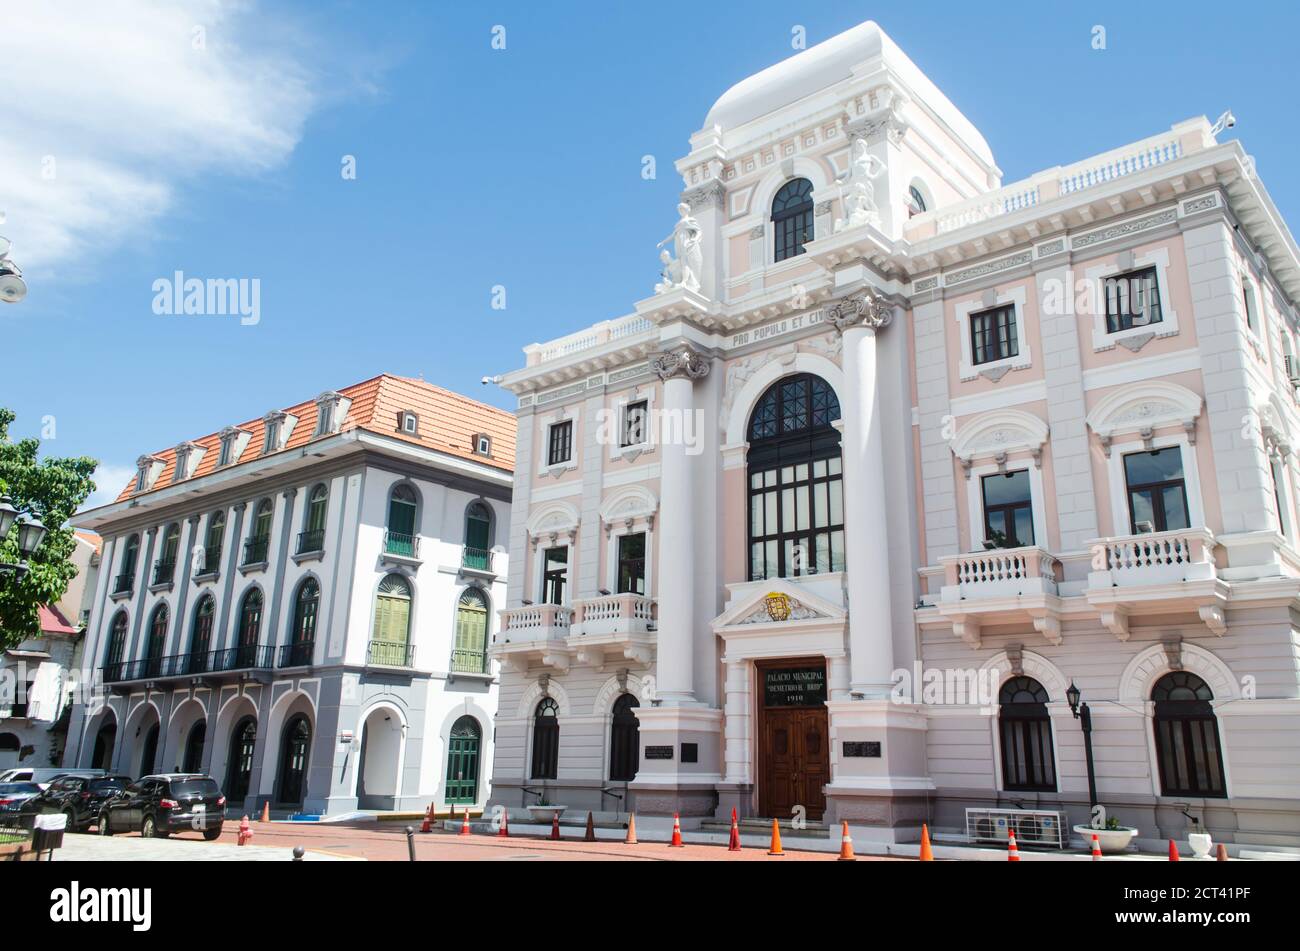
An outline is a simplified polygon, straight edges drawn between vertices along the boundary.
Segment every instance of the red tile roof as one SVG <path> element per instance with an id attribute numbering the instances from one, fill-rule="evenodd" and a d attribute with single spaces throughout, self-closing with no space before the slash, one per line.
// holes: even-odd
<path id="1" fill-rule="evenodd" d="M 417 379 L 383 374 L 337 391 L 352 402 L 338 432 L 359 429 L 397 439 L 512 473 L 515 457 L 516 421 L 513 414 Z M 315 436 L 318 408 L 314 399 L 283 408 L 283 412 L 298 419 L 282 452 L 334 435 Z M 201 477 L 215 471 L 220 451 L 220 431 L 190 441 L 206 449 L 191 478 Z M 261 458 L 265 427 L 261 417 L 235 427 L 252 435 L 235 465 Z M 152 492 L 176 484 L 176 456 L 175 447 L 151 454 L 164 462 L 163 469 L 148 491 Z M 418 416 L 418 433 L 413 435 L 400 431 L 398 413 L 411 410 Z M 473 452 L 473 436 L 486 433 L 491 439 L 491 456 L 483 456 Z M 133 497 L 134 479 L 119 494 L 117 502 Z"/>
<path id="2" fill-rule="evenodd" d="M 71 624 L 61 613 L 56 606 L 49 605 L 41 605 L 37 607 L 42 632 L 48 634 L 79 634 L 79 629 Z"/>
<path id="3" fill-rule="evenodd" d="M 91 546 L 97 555 L 102 553 L 102 537 L 95 532 L 83 529 L 75 529 L 74 534 Z"/>

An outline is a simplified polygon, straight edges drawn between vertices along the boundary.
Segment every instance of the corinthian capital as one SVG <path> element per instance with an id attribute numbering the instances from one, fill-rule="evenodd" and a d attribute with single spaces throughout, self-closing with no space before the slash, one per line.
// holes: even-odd
<path id="1" fill-rule="evenodd" d="M 864 327 L 873 331 L 880 331 L 892 321 L 893 307 L 888 298 L 875 289 L 869 289 L 863 293 L 854 295 L 840 300 L 830 308 L 828 315 L 830 322 L 842 333 L 855 327 Z"/>
<path id="2" fill-rule="evenodd" d="M 651 369 L 664 381 L 678 377 L 682 377 L 692 381 L 706 376 L 709 371 L 709 364 L 707 359 L 697 351 L 688 346 L 684 346 L 659 353 L 652 359 Z"/>

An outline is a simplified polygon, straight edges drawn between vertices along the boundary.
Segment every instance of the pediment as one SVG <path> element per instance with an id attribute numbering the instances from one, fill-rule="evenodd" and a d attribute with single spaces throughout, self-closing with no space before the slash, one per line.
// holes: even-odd
<path id="1" fill-rule="evenodd" d="M 802 621 L 844 621 L 847 616 L 842 606 L 830 602 L 814 594 L 803 585 L 783 579 L 776 579 L 765 583 L 740 599 L 715 619 L 713 625 L 714 629 L 743 626 L 773 626 Z"/>

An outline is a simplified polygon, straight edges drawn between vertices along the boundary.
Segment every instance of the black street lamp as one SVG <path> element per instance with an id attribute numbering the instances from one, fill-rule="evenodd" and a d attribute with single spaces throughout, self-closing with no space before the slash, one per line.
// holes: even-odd
<path id="1" fill-rule="evenodd" d="M 1080 720 L 1085 742 L 1085 749 L 1090 801 L 1090 811 L 1095 809 L 1098 804 L 1091 733 L 1092 729 L 1090 710 L 1086 703 L 1081 703 L 1081 692 L 1072 681 L 1066 692 L 1067 700 L 1073 715 L 1076 719 Z"/>
<path id="2" fill-rule="evenodd" d="M 37 518 L 21 518 L 19 512 L 8 497 L 0 497 L 0 542 L 8 537 L 12 529 L 17 531 L 16 541 L 20 558 L 19 564 L 0 563 L 0 574 L 13 574 L 20 577 L 28 571 L 26 561 L 33 556 L 43 540 L 47 530 L 43 523 Z"/>

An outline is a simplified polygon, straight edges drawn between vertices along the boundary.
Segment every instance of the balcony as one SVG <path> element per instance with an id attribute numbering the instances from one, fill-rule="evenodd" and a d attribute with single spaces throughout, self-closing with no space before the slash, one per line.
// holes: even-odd
<path id="1" fill-rule="evenodd" d="M 152 587 L 157 588 L 171 585 L 174 579 L 176 563 L 174 559 L 165 560 L 161 559 L 154 562 Z"/>
<path id="2" fill-rule="evenodd" d="M 299 556 L 323 553 L 324 529 L 299 532 L 296 552 Z"/>
<path id="3" fill-rule="evenodd" d="M 219 574 L 220 561 L 222 553 L 220 549 L 205 549 L 201 559 L 197 562 L 194 576 L 195 580 L 209 580 L 217 578 Z"/>
<path id="4" fill-rule="evenodd" d="M 247 539 L 244 543 L 243 556 L 240 567 L 246 569 L 267 564 L 269 552 L 269 536 L 258 536 Z"/>
<path id="5" fill-rule="evenodd" d="M 1051 643 L 1061 644 L 1060 601 L 1057 588 L 1058 561 L 1041 547 L 1028 547 L 984 551 L 940 558 L 944 579 L 937 607 L 941 615 L 952 623 L 954 633 L 969 645 L 978 649 L 981 642 L 981 630 L 986 626 L 1029 623 Z"/>
<path id="6" fill-rule="evenodd" d="M 568 670 L 570 653 L 565 639 L 570 633 L 573 611 L 568 605 L 540 604 L 500 611 L 501 629 L 495 640 L 490 652 L 499 658 L 504 666 L 510 669 L 525 670 L 531 661 L 560 670 Z"/>
<path id="7" fill-rule="evenodd" d="M 134 574 L 134 570 L 115 576 L 112 595 L 117 596 L 125 596 L 129 595 L 133 592 Z"/>
<path id="8" fill-rule="evenodd" d="M 309 666 L 312 662 L 314 650 L 314 640 L 312 641 L 301 641 L 283 645 L 279 649 L 278 668 L 285 668 Z"/>
<path id="9" fill-rule="evenodd" d="M 1179 530 L 1099 539 L 1089 545 L 1093 555 L 1093 570 L 1089 573 L 1086 594 L 1087 602 L 1099 611 L 1103 625 L 1120 640 L 1127 641 L 1130 635 L 1130 618 L 1134 616 L 1194 613 L 1215 636 L 1223 636 L 1227 631 L 1224 613 L 1228 587 L 1219 576 L 1215 553 L 1218 544 L 1213 534 L 1204 528 Z"/>
<path id="10" fill-rule="evenodd" d="M 451 658 L 450 669 L 453 674 L 485 675 L 490 674 L 489 657 L 487 651 L 453 650 Z"/>
<path id="11" fill-rule="evenodd" d="M 419 564 L 421 560 L 420 553 L 420 539 L 419 535 L 396 532 L 389 530 L 384 535 L 382 550 L 382 559 L 389 562 L 411 564 Z"/>
<path id="12" fill-rule="evenodd" d="M 461 566 L 463 571 L 486 576 L 494 576 L 494 551 L 487 549 L 465 547 L 462 553 Z"/>
<path id="13" fill-rule="evenodd" d="M 396 642 L 371 640 L 368 644 L 366 662 L 368 666 L 381 666 L 399 668 L 410 668 L 414 666 L 415 649 L 413 644 L 406 641 Z"/>
<path id="14" fill-rule="evenodd" d="M 273 648 L 261 645 L 245 645 L 227 649 L 162 656 L 108 664 L 100 669 L 104 683 L 117 684 L 144 681 L 157 681 L 176 680 L 271 668 Z"/>
<path id="15" fill-rule="evenodd" d="M 655 599 L 633 593 L 619 593 L 575 602 L 568 644 L 578 652 L 578 662 L 598 666 L 606 662 L 606 654 L 616 654 L 621 658 L 645 665 L 650 663 L 655 641 L 657 606 Z"/>

